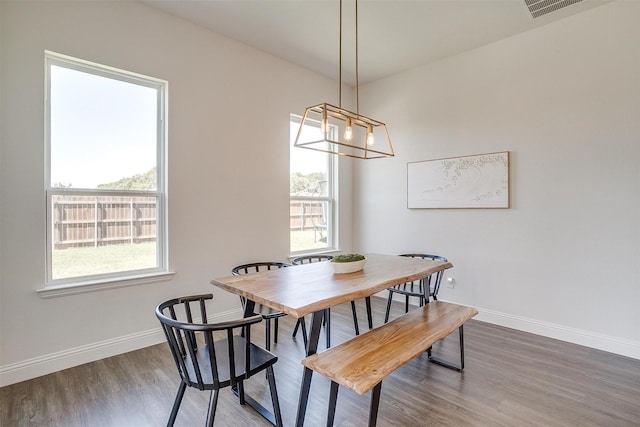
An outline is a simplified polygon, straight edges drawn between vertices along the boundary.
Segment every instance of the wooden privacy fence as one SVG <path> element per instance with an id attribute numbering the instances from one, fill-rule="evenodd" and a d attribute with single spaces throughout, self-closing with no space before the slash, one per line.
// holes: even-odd
<path id="1" fill-rule="evenodd" d="M 126 243 L 137 243 L 156 240 L 156 199 L 152 197 L 117 197 L 95 196 L 52 196 L 52 217 L 54 249 L 63 249 L 71 247 L 93 247 Z"/>
<path id="2" fill-rule="evenodd" d="M 156 199 L 152 197 L 118 197 L 96 196 L 63 196 L 57 195 L 52 197 L 52 216 L 54 249 L 63 249 L 73 247 L 94 247 L 115 244 L 156 241 Z M 326 227 L 326 201 L 290 200 L 290 231 L 318 230 Z"/>
<path id="3" fill-rule="evenodd" d="M 314 230 L 321 227 L 326 227 L 326 217 L 325 213 L 326 209 L 324 205 L 328 202 L 322 201 L 296 200 L 290 200 L 290 231 L 297 231 Z"/>

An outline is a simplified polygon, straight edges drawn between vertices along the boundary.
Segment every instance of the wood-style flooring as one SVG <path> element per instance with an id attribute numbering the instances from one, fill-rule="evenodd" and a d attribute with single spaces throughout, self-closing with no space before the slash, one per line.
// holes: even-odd
<path id="1" fill-rule="evenodd" d="M 430 363 L 424 354 L 397 370 L 383 382 L 378 426 L 640 426 L 640 361 L 588 348 L 472 320 L 465 325 L 465 370 L 461 373 Z M 0 389 L 0 423 L 2 427 L 25 426 L 161 426 L 166 424 L 178 385 L 178 375 L 167 345 L 163 344 L 93 362 Z M 278 390 L 285 426 L 292 426 L 295 420 L 304 351 L 301 337 L 291 339 L 295 319 L 280 318 L 279 342 L 271 348 L 280 357 L 275 367 Z M 261 426 L 269 424 L 249 406 L 240 406 L 232 393 L 227 388 L 221 392 L 215 426 Z M 362 396 L 341 388 L 338 397 L 335 426 L 365 426 L 369 409 L 369 394 Z M 204 424 L 209 393 L 188 388 L 176 421 L 176 426 L 199 426 Z M 330 382 L 314 374 L 305 426 L 325 426 Z M 349 303 L 332 309 L 332 344 L 338 344 L 354 335 Z M 265 375 L 257 375 L 248 380 L 246 390 L 267 408 L 271 406 Z M 458 361 L 458 340 L 456 332 L 434 348 L 434 354 Z M 386 300 L 373 297 L 374 326 L 382 324 Z M 260 324 L 251 329 L 253 340 L 263 346 L 264 326 Z M 361 331 L 367 329 L 364 304 L 358 301 Z M 403 313 L 403 304 L 393 304 L 392 318 Z M 324 335 L 319 344 L 324 349 Z"/>

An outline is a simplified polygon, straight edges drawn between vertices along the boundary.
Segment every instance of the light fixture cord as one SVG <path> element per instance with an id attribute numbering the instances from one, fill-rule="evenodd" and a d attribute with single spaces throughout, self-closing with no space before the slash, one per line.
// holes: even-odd
<path id="1" fill-rule="evenodd" d="M 339 107 L 342 107 L 341 103 L 342 97 L 342 40 L 342 25 L 343 17 L 342 13 L 343 11 L 343 7 L 342 0 L 340 0 L 339 5 L 340 3 L 339 26 L 339 82 Z"/>
<path id="2" fill-rule="evenodd" d="M 356 112 L 359 116 L 359 70 L 358 63 L 359 65 L 358 42 L 358 0 L 355 0 L 355 45 L 356 51 L 355 49 L 356 61 L 355 67 L 356 73 L 355 72 L 356 81 Z"/>
<path id="3" fill-rule="evenodd" d="M 356 112 L 359 116 L 359 54 L 358 47 L 359 49 L 358 40 L 358 0 L 355 0 L 355 61 L 356 59 L 355 68 L 356 98 Z M 339 95 L 339 107 L 342 108 L 342 50 L 343 28 L 343 1 L 340 0 L 339 5 L 340 5 L 339 22 Z"/>

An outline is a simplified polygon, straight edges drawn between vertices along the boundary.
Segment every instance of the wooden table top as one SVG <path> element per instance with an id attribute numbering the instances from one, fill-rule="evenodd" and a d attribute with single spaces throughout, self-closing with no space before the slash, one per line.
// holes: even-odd
<path id="1" fill-rule="evenodd" d="M 209 283 L 228 291 L 298 318 L 308 314 L 350 301 L 366 297 L 394 285 L 422 278 L 439 271 L 454 267 L 452 263 L 390 255 L 366 254 L 367 261 L 363 270 L 357 272 L 344 274 L 334 274 L 330 262 L 319 262 L 250 274 L 235 276 L 228 276 L 214 279 Z"/>

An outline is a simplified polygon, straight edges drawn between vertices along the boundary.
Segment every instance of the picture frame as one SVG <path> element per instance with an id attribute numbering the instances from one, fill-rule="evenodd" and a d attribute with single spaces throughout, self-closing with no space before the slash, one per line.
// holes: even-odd
<path id="1" fill-rule="evenodd" d="M 509 164 L 510 151 L 499 152 L 412 162 L 407 163 L 407 208 L 412 209 L 473 208 L 496 208 L 501 209 L 510 208 L 510 179 Z"/>

